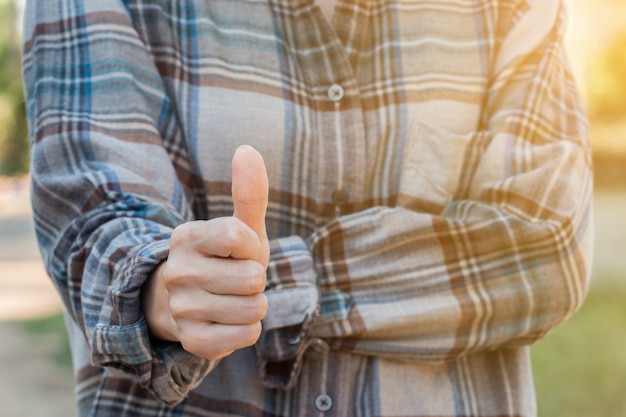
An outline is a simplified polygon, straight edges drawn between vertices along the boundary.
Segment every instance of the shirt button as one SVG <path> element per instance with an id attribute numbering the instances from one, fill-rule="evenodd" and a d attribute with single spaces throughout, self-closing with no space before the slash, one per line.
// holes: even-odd
<path id="1" fill-rule="evenodd" d="M 338 206 L 341 206 L 349 202 L 349 196 L 346 190 L 337 190 L 332 193 L 332 199 L 334 204 Z"/>
<path id="2" fill-rule="evenodd" d="M 315 400 L 315 406 L 318 410 L 319 411 L 324 412 L 329 411 L 332 407 L 333 404 L 332 399 L 329 395 L 323 394 L 318 396 L 317 396 Z"/>
<path id="3" fill-rule="evenodd" d="M 337 84 L 333 84 L 328 90 L 328 95 L 329 99 L 335 102 L 338 102 L 342 100 L 345 94 L 343 87 Z"/>
<path id="4" fill-rule="evenodd" d="M 300 334 L 297 334 L 297 335 L 290 337 L 287 339 L 287 343 L 291 345 L 298 345 L 301 341 L 302 339 Z"/>

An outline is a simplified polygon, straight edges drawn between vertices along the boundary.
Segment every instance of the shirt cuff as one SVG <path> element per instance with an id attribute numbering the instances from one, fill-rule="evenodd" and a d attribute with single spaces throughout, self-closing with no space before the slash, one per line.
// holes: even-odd
<path id="1" fill-rule="evenodd" d="M 291 236 L 270 241 L 270 260 L 267 272 L 266 294 L 269 306 L 268 313 L 263 322 L 263 332 L 256 347 L 260 362 L 259 373 L 266 386 L 273 388 L 290 388 L 297 378 L 304 353 L 311 348 L 324 350 L 328 348 L 322 340 L 310 337 L 308 331 L 319 313 L 319 293 L 316 283 L 316 276 L 313 266 L 312 256 L 304 240 L 297 236 Z"/>
<path id="2" fill-rule="evenodd" d="M 153 341 L 149 335 L 148 326 L 139 303 L 141 286 L 155 267 L 169 254 L 169 241 L 164 240 L 150 243 L 140 249 L 128 259 L 125 268 L 120 268 L 127 274 L 132 274 L 132 278 L 120 281 L 133 284 L 110 290 L 109 297 L 117 312 L 115 320 L 107 322 L 100 321 L 94 328 L 91 347 L 93 364 L 132 376 L 161 402 L 171 406 L 181 402 L 187 395 L 189 391 L 197 386 L 214 366 L 214 362 L 196 356 L 185 351 L 179 343 L 169 343 Z"/>

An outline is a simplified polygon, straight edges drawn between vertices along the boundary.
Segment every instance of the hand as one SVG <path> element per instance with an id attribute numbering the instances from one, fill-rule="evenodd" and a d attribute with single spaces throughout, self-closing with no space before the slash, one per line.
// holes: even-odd
<path id="1" fill-rule="evenodd" d="M 267 312 L 267 300 L 263 292 L 265 288 L 265 273 L 269 260 L 269 244 L 266 233 L 265 223 L 268 195 L 268 183 L 266 169 L 261 155 L 252 148 L 245 146 L 237 149 L 232 162 L 232 189 L 234 205 L 234 216 L 205 221 L 190 222 L 177 227 L 172 234 L 170 244 L 170 254 L 167 260 L 157 267 L 142 289 L 142 304 L 152 336 L 163 340 L 180 342 L 185 350 L 202 357 L 212 360 L 223 358 L 238 349 L 253 345 L 259 338 L 261 331 L 261 320 Z"/>

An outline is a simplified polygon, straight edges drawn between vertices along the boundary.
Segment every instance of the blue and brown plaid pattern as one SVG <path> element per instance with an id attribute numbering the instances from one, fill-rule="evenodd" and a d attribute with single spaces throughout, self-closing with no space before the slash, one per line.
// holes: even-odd
<path id="1" fill-rule="evenodd" d="M 63 298 L 70 322 L 80 416 L 231 416 L 528 417 L 536 414 L 527 346 L 572 314 L 584 300 L 590 268 L 592 171 L 585 115 L 563 49 L 564 13 L 560 0 L 339 0 L 332 19 L 327 19 L 313 0 L 31 0 L 25 17 L 24 71 L 32 145 L 32 192 L 37 234 L 47 269 Z M 139 300 L 140 288 L 156 264 L 167 257 L 170 231 L 182 222 L 231 215 L 230 159 L 240 144 L 253 145 L 265 158 L 271 186 L 267 225 L 273 251 L 267 277 L 270 309 L 259 344 L 216 363 L 192 356 L 176 345 L 150 340 Z"/>

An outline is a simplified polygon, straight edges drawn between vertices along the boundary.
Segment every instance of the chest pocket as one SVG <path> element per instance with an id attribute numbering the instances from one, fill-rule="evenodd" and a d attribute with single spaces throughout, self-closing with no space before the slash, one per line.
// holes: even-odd
<path id="1" fill-rule="evenodd" d="M 450 132 L 435 126 L 419 122 L 411 127 L 405 146 L 400 175 L 398 206 L 417 211 L 438 214 L 457 197 L 464 188 L 463 184 L 470 179 L 461 177 L 469 174 L 470 170 L 468 166 L 469 160 L 468 150 L 476 137 L 473 133 L 462 135 Z"/>

